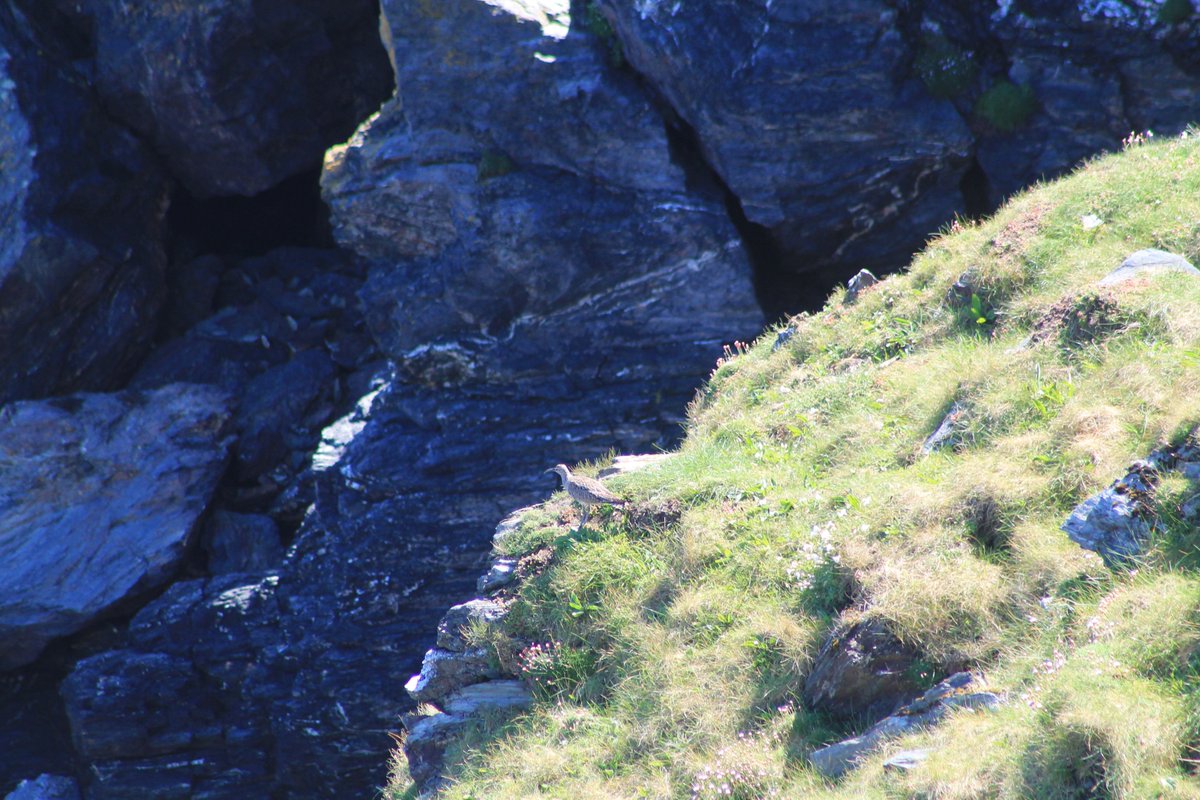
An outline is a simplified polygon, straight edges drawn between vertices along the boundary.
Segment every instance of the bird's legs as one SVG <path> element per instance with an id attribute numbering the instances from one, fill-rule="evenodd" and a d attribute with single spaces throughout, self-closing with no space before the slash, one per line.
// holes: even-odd
<path id="1" fill-rule="evenodd" d="M 588 520 L 590 509 L 587 505 L 581 505 L 583 511 L 580 523 L 579 522 L 579 527 L 581 530 Z"/>

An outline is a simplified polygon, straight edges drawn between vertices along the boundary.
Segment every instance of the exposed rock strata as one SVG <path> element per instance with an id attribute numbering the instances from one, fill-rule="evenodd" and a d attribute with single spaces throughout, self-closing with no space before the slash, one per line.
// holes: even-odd
<path id="1" fill-rule="evenodd" d="M 110 0 L 79 0 L 57 3 L 67 9 L 83 35 L 91 39 L 95 86 L 110 112 L 142 136 L 164 158 L 172 174 L 195 196 L 256 194 L 318 163 L 325 148 L 345 138 L 391 91 L 387 59 L 377 37 L 377 4 L 371 0 L 200 0 L 181 4 L 142 0 L 117 3 Z"/>
<path id="2" fill-rule="evenodd" d="M 15 402 L 0 410 L 0 559 L 6 566 L 0 574 L 0 670 L 30 664 L 50 640 L 79 630 L 97 618 L 167 583 L 180 563 L 224 468 L 230 443 L 228 396 L 214 388 L 177 384 L 153 392 L 71 396 L 52 400 Z"/>
<path id="3" fill-rule="evenodd" d="M 164 294 L 161 218 L 165 209 L 166 181 L 149 150 L 105 117 L 84 83 L 53 56 L 61 54 L 53 42 L 42 41 L 21 13 L 8 4 L 0 10 L 0 343 L 0 402 L 78 391 L 116 389 L 148 349 Z"/>

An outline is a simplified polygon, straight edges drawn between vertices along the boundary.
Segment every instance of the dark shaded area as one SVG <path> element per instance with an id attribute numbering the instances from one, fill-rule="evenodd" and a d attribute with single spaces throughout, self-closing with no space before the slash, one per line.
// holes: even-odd
<path id="1" fill-rule="evenodd" d="M 820 309 L 834 288 L 853 273 L 847 269 L 830 269 L 802 273 L 779 245 L 769 229 L 748 219 L 737 196 L 705 159 L 695 129 L 663 103 L 660 109 L 667 121 L 665 127 L 672 160 L 685 171 L 688 188 L 695 193 L 719 195 L 728 215 L 739 235 L 752 268 L 755 296 L 769 325 L 791 314 Z M 653 92 L 652 87 L 646 86 L 647 92 Z"/>
<path id="2" fill-rule="evenodd" d="M 173 261 L 177 262 L 208 254 L 239 257 L 255 257 L 284 246 L 327 248 L 334 246 L 329 224 L 328 210 L 321 199 L 319 184 L 320 168 L 315 168 L 286 179 L 270 189 L 250 197 L 235 196 L 198 199 L 181 187 L 177 188 L 167 215 L 169 248 Z"/>
<path id="3" fill-rule="evenodd" d="M 996 205 L 993 199 L 994 195 L 988 177 L 977 159 L 973 159 L 970 166 L 961 178 L 959 186 L 964 202 L 966 215 L 972 219 L 980 219 L 990 214 L 996 210 Z"/>

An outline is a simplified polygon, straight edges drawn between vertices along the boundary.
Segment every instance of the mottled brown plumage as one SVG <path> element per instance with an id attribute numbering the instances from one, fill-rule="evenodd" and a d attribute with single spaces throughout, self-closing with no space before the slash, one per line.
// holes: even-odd
<path id="1" fill-rule="evenodd" d="M 621 505 L 626 502 L 597 480 L 583 476 L 572 474 L 567 466 L 561 463 L 547 472 L 555 472 L 562 479 L 563 487 L 570 497 L 581 505 L 583 509 L 583 515 L 580 522 L 580 526 L 586 523 L 591 506 L 601 504 Z"/>

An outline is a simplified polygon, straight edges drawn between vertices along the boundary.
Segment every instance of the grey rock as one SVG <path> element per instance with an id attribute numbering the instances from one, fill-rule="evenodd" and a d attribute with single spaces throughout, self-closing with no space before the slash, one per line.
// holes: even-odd
<path id="1" fill-rule="evenodd" d="M 468 602 L 456 605 L 449 609 L 437 628 L 437 647 L 444 650 L 460 653 L 468 649 L 463 630 L 473 624 L 496 625 L 506 616 L 506 610 L 494 601 L 477 598 Z"/>
<path id="2" fill-rule="evenodd" d="M 208 554 L 208 569 L 212 574 L 235 573 L 260 573 L 278 567 L 282 561 L 284 553 L 277 524 L 271 517 L 260 514 L 244 514 L 218 509 L 212 516 L 208 524 L 204 544 Z"/>
<path id="3" fill-rule="evenodd" d="M 540 507 L 541 503 L 511 512 L 498 523 L 493 534 L 492 541 L 493 549 L 498 548 L 501 543 L 513 535 L 519 528 L 523 517 L 526 513 L 535 508 Z"/>
<path id="4" fill-rule="evenodd" d="M 14 402 L 0 409 L 0 560 L 0 635 L 7 645 L 0 657 L 0 668 L 9 669 L 31 662 L 50 640 L 78 630 L 108 612 L 166 583 L 183 557 L 198 522 L 224 470 L 230 443 L 228 396 L 214 388 L 179 384 L 148 392 L 72 396 L 50 400 Z"/>
<path id="5" fill-rule="evenodd" d="M 7 794 L 5 800 L 80 800 L 80 793 L 79 788 L 74 779 L 59 775 L 42 774 L 35 778 L 23 781 L 12 791 Z"/>
<path id="6" fill-rule="evenodd" d="M 445 698 L 442 705 L 446 712 L 454 716 L 467 717 L 498 710 L 513 710 L 525 708 L 531 705 L 533 700 L 531 692 L 520 680 L 491 680 L 486 682 L 463 687 Z"/>
<path id="7" fill-rule="evenodd" d="M 888 758 L 883 764 L 883 769 L 888 770 L 906 772 L 917 768 L 926 761 L 933 751 L 930 747 L 903 751 Z"/>
<path id="8" fill-rule="evenodd" d="M 428 786 L 438 778 L 443 764 L 445 751 L 458 737 L 469 721 L 464 718 L 444 713 L 436 713 L 431 715 L 421 717 L 414 721 L 406 721 L 406 735 L 404 743 L 404 749 L 412 778 L 419 786 Z"/>
<path id="9" fill-rule="evenodd" d="M 856 300 L 861 292 L 879 283 L 879 279 L 872 273 L 868 270 L 862 269 L 847 281 L 847 290 L 845 302 L 852 303 Z"/>
<path id="10" fill-rule="evenodd" d="M 1146 466 L 1135 465 L 1126 475 L 1101 492 L 1086 499 L 1073 510 L 1061 527 L 1080 546 L 1098 553 L 1110 567 L 1120 566 L 1142 552 L 1151 532 L 1153 508 L 1152 499 L 1158 476 L 1157 471 Z"/>
<path id="11" fill-rule="evenodd" d="M 659 466 L 669 460 L 673 454 L 669 453 L 655 453 L 651 454 L 627 455 L 616 456 L 610 465 L 599 471 L 597 477 L 603 479 L 615 475 L 627 474 L 644 470 Z"/>
<path id="12" fill-rule="evenodd" d="M 479 578 L 476 588 L 481 593 L 489 593 L 508 585 L 515 579 L 517 560 L 509 558 L 501 558 L 492 563 L 485 574 Z"/>
<path id="13" fill-rule="evenodd" d="M 819 652 L 803 688 L 803 699 L 808 707 L 843 718 L 865 718 L 873 721 L 888 716 L 920 693 L 920 685 L 911 668 L 920 657 L 920 652 L 897 639 L 880 619 L 869 618 L 849 625 L 840 625 L 833 630 Z"/>
<path id="14" fill-rule="evenodd" d="M 962 672 L 951 676 L 903 707 L 873 725 L 860 735 L 816 750 L 809 754 L 808 760 L 814 768 L 828 777 L 839 777 L 855 767 L 858 761 L 887 741 L 921 728 L 937 723 L 951 708 L 991 708 L 1001 704 L 1001 698 L 993 692 L 988 691 L 980 678 L 972 673 Z M 922 761 L 929 751 L 912 751 L 890 759 L 885 768 L 910 769 Z"/>
<path id="15" fill-rule="evenodd" d="M 1200 494 L 1196 494 L 1191 497 L 1182 504 L 1181 509 L 1181 515 L 1184 519 L 1193 523 L 1200 522 Z"/>
<path id="16" fill-rule="evenodd" d="M 957 439 L 956 435 L 959 431 L 959 423 L 967 412 L 966 407 L 958 401 L 954 401 L 935 431 L 922 443 L 922 454 L 928 455 L 939 449 L 957 444 Z"/>
<path id="17" fill-rule="evenodd" d="M 149 347 L 164 296 L 162 226 L 167 184 L 151 153 L 107 119 L 79 78 L 57 63 L 55 46 L 37 36 L 25 17 L 10 4 L 0 10 L 0 152 L 4 153 L 0 179 L 0 378 L 0 402 L 87 390 L 107 390 L 119 387 Z"/>
<path id="18" fill-rule="evenodd" d="M 204 0 L 175 7 L 145 0 L 117 5 L 106 0 L 84 0 L 77 4 L 80 22 L 95 39 L 95 84 L 110 111 L 147 139 L 166 160 L 172 172 L 195 196 L 254 194 L 304 170 L 318 167 L 325 149 L 349 134 L 392 91 L 386 55 L 378 40 L 377 6 L 369 0 L 288 2 L 279 0 Z"/>
<path id="19" fill-rule="evenodd" d="M 1132 254 L 1118 267 L 1099 281 L 1099 286 L 1113 286 L 1135 278 L 1165 272 L 1179 272 L 1194 276 L 1200 275 L 1200 271 L 1184 258 L 1178 255 L 1155 249 L 1143 249 Z"/>
<path id="20" fill-rule="evenodd" d="M 440 705 L 447 696 L 463 687 L 500 677 L 500 673 L 489 651 L 482 648 L 472 649 L 456 652 L 433 648 L 426 652 L 419 674 L 415 675 L 405 684 L 405 688 L 411 698 L 418 703 L 432 703 Z"/>
<path id="21" fill-rule="evenodd" d="M 795 328 L 791 327 L 787 327 L 778 333 L 775 341 L 772 345 L 772 352 L 776 352 L 790 342 L 797 332 Z"/>
<path id="22" fill-rule="evenodd" d="M 446 749 L 457 740 L 473 716 L 500 711 L 515 711 L 528 707 L 532 702 L 532 695 L 522 682 L 511 680 L 493 680 L 460 689 L 447 698 L 443 705 L 446 712 L 423 716 L 412 716 L 404 718 L 406 733 L 403 746 L 413 780 L 428 791 L 435 786 L 440 775 Z"/>

